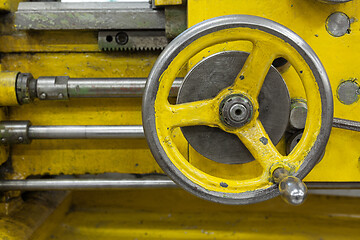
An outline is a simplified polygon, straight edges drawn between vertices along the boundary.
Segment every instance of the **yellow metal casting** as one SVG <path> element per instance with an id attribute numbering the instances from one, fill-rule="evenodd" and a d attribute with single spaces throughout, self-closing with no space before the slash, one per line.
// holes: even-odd
<path id="1" fill-rule="evenodd" d="M 8 240 L 31 239 L 46 239 L 49 237 L 47 233 L 53 230 L 56 225 L 57 221 L 64 217 L 70 206 L 71 200 L 71 195 L 67 192 L 38 192 L 25 195 L 24 200 L 16 209 L 6 214 L 0 214 L 0 239 Z"/>
<path id="2" fill-rule="evenodd" d="M 19 73 L 20 72 L 0 72 L 0 106 L 14 106 L 19 105 L 17 100 L 16 93 L 16 79 Z"/>
<path id="3" fill-rule="evenodd" d="M 196 40 L 178 54 L 170 64 L 159 79 L 160 83 L 155 102 L 155 113 L 157 134 L 162 146 L 172 162 L 185 176 L 195 183 L 209 190 L 227 192 L 245 192 L 268 187 L 272 184 L 271 179 L 271 169 L 273 165 L 289 168 L 294 171 L 298 168 L 312 147 L 320 131 L 321 123 L 321 101 L 317 84 L 311 70 L 298 52 L 282 40 L 274 36 L 255 29 L 243 28 L 233 28 L 219 31 L 209 34 Z M 258 107 L 257 98 L 266 75 L 273 61 L 276 57 L 285 57 L 297 71 L 303 83 L 308 101 L 308 117 L 304 136 L 292 153 L 287 156 L 282 156 L 269 140 L 265 145 L 260 139 L 269 138 L 258 118 Z M 184 64 L 193 56 L 207 47 L 221 43 L 239 40 L 251 41 L 254 45 L 252 51 L 243 68 L 239 73 L 233 85 L 223 90 L 213 99 L 175 105 L 171 105 L 167 99 L 173 82 Z M 205 125 L 219 128 L 238 136 L 263 168 L 262 174 L 251 179 L 245 180 L 222 178 L 211 175 L 195 167 L 180 153 L 171 137 L 175 128 L 194 125 Z M 241 94 L 246 96 L 252 101 L 254 108 L 254 116 L 248 124 L 240 128 L 231 129 L 222 123 L 219 116 L 219 106 L 223 99 L 232 94 Z M 226 187 L 222 186 L 226 183 Z"/>
<path id="4" fill-rule="evenodd" d="M 5 11 L 15 11 L 17 9 L 18 3 L 22 1 L 23 0 L 0 0 L 0 10 Z"/>
<path id="5" fill-rule="evenodd" d="M 0 8 L 1 10 L 10 11 L 9 1 L 7 0 L 1 0 L 0 3 Z"/>
<path id="6" fill-rule="evenodd" d="M 157 6 L 172 5 L 180 5 L 182 4 L 182 0 L 155 0 L 155 5 Z"/>
<path id="7" fill-rule="evenodd" d="M 343 105 L 336 97 L 336 88 L 341 81 L 349 79 L 359 78 L 360 70 L 357 66 L 360 36 L 358 17 L 360 13 L 359 2 L 355 0 L 349 3 L 332 5 L 321 3 L 315 0 L 269 1 L 255 0 L 251 1 L 243 0 L 188 0 L 188 22 L 189 26 L 213 17 L 231 14 L 248 14 L 268 18 L 286 26 L 302 37 L 315 51 L 324 65 L 330 79 L 334 93 L 335 117 L 360 121 L 359 101 L 350 105 Z M 2 71 L 16 71 L 33 74 L 35 78 L 42 76 L 66 75 L 74 77 L 147 77 L 159 52 L 145 52 L 129 53 L 125 52 L 107 53 L 100 52 L 97 45 L 97 33 L 89 31 L 80 32 L 62 31 L 42 31 L 34 32 L 12 31 L 0 35 L 0 46 Z M 162 172 L 154 160 L 144 140 L 34 140 L 31 145 L 17 145 L 12 148 L 11 155 L 13 173 L 8 178 L 25 178 L 31 175 L 58 174 L 75 174 L 113 172 L 130 173 L 145 173 Z M 67 101 L 37 101 L 33 104 L 10 107 L 7 116 L 3 115 L 1 119 L 20 120 L 30 120 L 35 125 L 70 125 L 74 124 L 89 125 L 105 124 L 114 125 L 141 124 L 141 99 L 78 99 Z M 323 160 L 318 164 L 305 180 L 310 181 L 360 181 L 360 166 L 359 162 L 360 152 L 360 133 L 345 130 L 333 129 Z M 225 166 L 204 158 L 193 150 L 180 134 L 176 143 L 182 153 L 189 156 L 189 161 L 197 168 L 217 176 L 241 179 L 261 175 L 262 167 L 256 160 L 241 167 L 233 166 Z M 335 11 L 343 12 L 353 19 L 350 34 L 336 38 L 326 32 L 325 23 L 328 16 Z M 307 99 L 300 80 L 294 68 L 290 67 L 283 75 L 292 97 Z M 238 45 L 234 43 L 217 44 L 227 50 L 239 50 L 251 52 L 252 46 L 251 42 Z M 189 61 L 189 67 L 193 66 L 202 58 L 221 50 L 217 49 L 210 53 L 202 51 Z M 0 148 L 1 154 L 0 163 L 7 159 L 4 148 Z M 284 146 L 284 140 L 277 147 L 279 152 L 283 154 Z"/>
<path id="8" fill-rule="evenodd" d="M 359 23 L 360 9 L 359 2 L 355 0 L 344 4 L 327 4 L 313 0 L 309 1 L 293 0 L 280 1 L 272 0 L 268 1 L 256 0 L 252 1 L 240 0 L 226 0 L 222 1 L 210 0 L 188 0 L 188 25 L 192 26 L 204 20 L 219 16 L 233 14 L 243 14 L 260 16 L 277 22 L 291 29 L 308 43 L 319 57 L 325 68 L 331 82 L 334 99 L 334 117 L 360 121 L 360 102 L 349 105 L 342 104 L 336 96 L 337 86 L 344 80 L 360 78 L 360 70 L 357 65 L 360 39 Z M 358 147 L 360 143 L 360 133 L 351 131 L 333 128 L 323 159 L 310 173 L 304 181 L 360 181 L 360 151 Z M 326 31 L 325 24 L 329 15 L 337 11 L 346 13 L 351 20 L 350 33 L 340 37 L 333 37 Z M 307 99 L 293 66 L 282 74 L 290 91 L 291 98 L 300 98 Z M 222 176 L 226 176 L 226 171 L 218 171 L 219 164 L 203 158 L 190 147 L 189 152 L 191 163 L 201 169 L 211 169 L 212 173 L 217 173 Z M 227 172 L 230 176 L 234 168 L 230 167 Z M 259 167 L 253 163 L 254 168 L 257 172 Z"/>
<path id="9" fill-rule="evenodd" d="M 14 220 L 5 216 L 7 228 L 0 225 L 1 236 L 8 235 L 7 240 L 25 239 L 34 232 L 30 239 L 35 240 L 51 239 L 60 240 L 93 240 L 104 239 L 108 240 L 127 239 L 266 239 L 294 240 L 313 239 L 339 240 L 346 239 L 360 239 L 360 209 L 357 198 L 345 197 L 310 195 L 305 203 L 300 207 L 291 206 L 285 203 L 279 197 L 268 201 L 251 205 L 239 206 L 231 206 L 218 204 L 206 201 L 193 196 L 181 189 L 143 189 L 141 190 L 104 191 L 92 191 L 74 192 L 64 200 L 41 227 L 30 229 L 26 227 L 30 221 L 36 223 L 41 222 L 40 216 L 35 214 L 45 209 L 47 215 L 49 207 L 44 207 L 39 200 L 24 205 Z M 15 211 L 11 216 L 16 216 Z"/>

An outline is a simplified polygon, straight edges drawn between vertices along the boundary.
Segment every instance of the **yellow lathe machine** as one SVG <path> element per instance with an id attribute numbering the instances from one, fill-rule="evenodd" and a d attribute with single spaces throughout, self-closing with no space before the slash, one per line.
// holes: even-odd
<path id="1" fill-rule="evenodd" d="M 32 239 L 360 239 L 360 63 L 360 0 L 117 0 L 113 1 L 55 0 L 0 0 L 0 239 L 9 240 Z"/>

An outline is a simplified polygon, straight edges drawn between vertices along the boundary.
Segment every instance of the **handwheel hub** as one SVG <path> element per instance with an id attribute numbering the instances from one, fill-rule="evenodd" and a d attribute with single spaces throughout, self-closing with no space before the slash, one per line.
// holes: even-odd
<path id="1" fill-rule="evenodd" d="M 177 100 L 177 104 L 199 101 L 216 97 L 223 89 L 228 88 L 232 85 L 239 71 L 244 65 L 250 53 L 239 51 L 226 51 L 214 54 L 202 60 L 192 68 L 186 76 L 179 91 Z M 220 129 L 206 126 L 189 126 L 181 128 L 182 133 L 191 146 L 199 153 L 210 160 L 220 163 L 229 164 L 241 164 L 250 162 L 255 159 L 235 134 L 228 133 Z M 272 65 L 265 79 L 263 86 L 257 99 L 258 105 L 259 118 L 268 134 L 270 139 L 275 145 L 279 142 L 287 127 L 290 113 L 290 98 L 287 86 L 279 72 Z M 231 126 L 230 123 L 221 122 L 226 126 Z M 236 96 L 233 94 L 223 98 L 229 100 L 229 96 Z M 222 104 L 219 104 L 219 111 L 221 115 L 221 109 Z M 237 106 L 232 109 L 236 114 Z M 235 120 L 241 116 L 233 116 Z M 254 108 L 252 114 L 255 114 Z"/>
<path id="2" fill-rule="evenodd" d="M 252 118 L 253 114 L 253 106 L 251 102 L 246 96 L 242 95 L 230 95 L 223 100 L 220 105 L 220 110 L 219 115 L 220 113 L 220 118 L 224 124 L 225 124 L 232 127 L 241 127 L 248 123 Z"/>

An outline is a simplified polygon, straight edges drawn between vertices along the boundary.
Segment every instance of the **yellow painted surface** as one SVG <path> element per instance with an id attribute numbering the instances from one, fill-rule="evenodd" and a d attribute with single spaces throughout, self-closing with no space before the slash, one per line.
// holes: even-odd
<path id="1" fill-rule="evenodd" d="M 283 1 L 269 0 L 240 1 L 188 0 L 188 22 L 190 26 L 201 21 L 212 17 L 229 14 L 251 14 L 271 19 L 284 25 L 299 34 L 315 51 L 325 66 L 334 90 L 342 80 L 359 77 L 360 70 L 357 66 L 357 52 L 360 52 L 359 42 L 358 1 L 336 5 L 321 4 L 314 0 L 287 0 Z M 67 75 L 71 77 L 147 77 L 159 52 L 130 53 L 126 52 L 104 53 L 98 51 L 96 32 L 78 32 L 74 35 L 70 32 L 17 32 L 0 35 L 0 51 L 4 53 L 1 62 L 3 71 L 31 72 L 35 77 L 44 76 Z M 112 172 L 143 173 L 161 172 L 147 147 L 145 140 L 50 140 L 44 141 L 38 140 L 29 145 L 17 145 L 12 148 L 12 163 L 15 173 L 7 177 L 24 178 L 30 175 L 45 174 L 74 174 Z M 33 104 L 9 108 L 10 120 L 30 120 L 35 125 L 80 124 L 141 124 L 140 99 L 84 99 L 59 102 L 43 102 L 37 101 Z M 307 177 L 306 181 L 360 181 L 359 158 L 359 133 L 334 129 L 324 158 Z M 217 171 L 217 163 L 206 164 L 198 163 L 204 160 L 194 154 L 190 154 L 190 161 L 200 169 L 207 165 L 207 171 L 220 177 L 239 178 L 242 172 L 247 172 L 249 177 L 260 173 L 262 168 L 260 164 L 255 163 L 245 166 L 235 174 L 232 167 L 225 167 Z M 326 17 L 335 11 L 342 11 L 354 19 L 350 34 L 337 38 L 330 36 L 325 29 Z M 351 105 L 344 105 L 338 101 L 334 92 L 335 117 L 360 121 L 359 102 Z M 296 71 L 292 67 L 283 74 L 292 96 L 306 98 L 303 90 L 300 86 Z M 252 47 L 250 42 L 250 46 L 223 45 L 225 50 L 238 49 L 250 52 Z M 188 65 L 193 66 L 198 61 L 195 56 Z M 176 140 L 178 145 L 184 144 L 182 140 Z M 187 151 L 185 146 L 181 151 Z M 249 173 L 247 169 L 254 169 Z"/>
<path id="2" fill-rule="evenodd" d="M 7 0 L 1 0 L 0 3 L 0 8 L 1 10 L 10 11 L 9 1 Z"/>
<path id="3" fill-rule="evenodd" d="M 157 6 L 172 5 L 180 5 L 182 4 L 182 0 L 155 0 L 155 5 Z"/>
<path id="4" fill-rule="evenodd" d="M 172 162 L 189 180 L 210 191 L 238 193 L 266 188 L 272 184 L 271 179 L 272 171 L 279 167 L 289 168 L 293 171 L 300 167 L 305 157 L 312 147 L 320 131 L 321 123 L 321 102 L 317 84 L 311 71 L 298 52 L 279 38 L 255 29 L 241 28 L 233 28 L 218 31 L 204 36 L 196 40 L 177 55 L 159 79 L 160 83 L 155 102 L 155 112 L 157 135 L 162 146 Z M 270 141 L 266 144 L 261 143 L 262 138 L 270 139 L 258 119 L 258 105 L 257 98 L 266 75 L 273 61 L 276 57 L 283 57 L 289 60 L 298 73 L 304 86 L 308 103 L 308 118 L 303 137 L 292 153 L 288 156 L 282 156 Z M 254 45 L 252 51 L 243 68 L 239 72 L 233 85 L 223 90 L 213 99 L 194 102 L 177 105 L 171 105 L 167 99 L 173 82 L 184 64 L 200 51 L 214 45 L 239 40 L 251 41 Z M 261 174 L 248 179 L 232 179 L 219 177 L 212 175 L 193 166 L 178 150 L 172 138 L 173 132 L 176 127 L 206 125 L 212 127 L 218 127 L 227 132 L 236 134 L 264 169 Z M 254 106 L 254 115 L 248 124 L 240 128 L 229 128 L 221 122 L 219 115 L 219 106 L 226 97 L 234 94 L 241 94 L 248 97 Z M 222 187 L 225 182 L 227 187 Z"/>
<path id="5" fill-rule="evenodd" d="M 17 106 L 18 104 L 17 98 L 16 95 L 16 82 L 17 76 L 20 72 L 0 72 L 0 106 Z"/>
<path id="6" fill-rule="evenodd" d="M 56 220 L 61 220 L 70 207 L 71 199 L 70 195 L 64 192 L 46 192 L 40 193 L 38 192 L 25 195 L 24 202 L 11 212 L 8 214 L 0 214 L 0 239 L 8 240 L 29 239 L 32 237 L 36 237 L 36 239 L 45 239 L 46 232 L 53 230 L 54 225 L 56 225 Z"/>
<path id="7" fill-rule="evenodd" d="M 334 197 L 310 195 L 307 201 L 300 207 L 289 206 L 279 198 L 256 204 L 243 206 L 230 206 L 213 203 L 195 197 L 180 189 L 143 189 L 141 190 L 104 191 L 95 191 L 73 192 L 71 197 L 66 199 L 62 204 L 29 239 L 37 240 L 50 239 L 62 240 L 129 239 L 282 239 L 286 240 L 293 239 L 297 240 L 308 239 L 360 239 L 360 207 L 356 198 L 344 197 Z M 10 221 L 8 228 L 15 232 L 24 232 L 24 225 Z M 26 215 L 21 220 L 25 222 L 32 218 L 35 223 L 38 217 Z M 15 240 L 24 238 L 11 237 L 7 240 Z M 41 229 L 42 234 L 37 236 Z"/>
<path id="8" fill-rule="evenodd" d="M 20 31 L 22 32 L 16 32 L 0 35 L 0 51 L 5 53 L 18 52 L 100 52 L 97 41 L 98 36 L 97 32 L 81 31 L 77 31 L 75 36 L 72 31 L 46 31 L 26 32 Z"/>
<path id="9" fill-rule="evenodd" d="M 211 0 L 207 1 L 203 0 L 188 0 L 188 22 L 189 26 L 193 25 L 207 19 L 223 15 L 236 14 L 243 14 L 254 15 L 270 19 L 279 23 L 289 28 L 302 37 L 313 49 L 319 57 L 325 68 L 329 77 L 332 87 L 334 99 L 334 113 L 335 117 L 353 120 L 360 121 L 359 102 L 349 105 L 344 105 L 337 99 L 335 91 L 340 82 L 347 79 L 360 78 L 360 70 L 357 65 L 357 61 L 358 57 L 356 53 L 360 52 L 360 45 L 358 44 L 360 40 L 359 23 L 360 10 L 358 1 L 354 1 L 344 4 L 329 5 L 314 0 L 310 1 L 295 0 L 275 1 L 263 1 L 259 0 L 249 1 L 243 0 L 237 1 L 227 0 L 221 1 Z M 345 130 L 333 129 L 323 160 L 315 167 L 305 180 L 308 181 L 360 181 L 359 156 L 360 158 L 359 141 L 360 134 Z M 333 37 L 325 30 L 325 23 L 328 16 L 332 13 L 338 11 L 346 13 L 353 21 L 350 28 L 351 32 L 342 37 Z M 299 87 L 298 80 L 292 84 L 294 75 L 294 71 L 291 67 L 283 76 L 288 85 L 289 90 L 292 97 L 296 98 L 300 97 L 304 98 L 304 94 Z"/>
<path id="10" fill-rule="evenodd" d="M 151 154 L 144 139 L 131 139 L 113 140 L 43 140 L 34 141 L 29 145 L 17 145 L 13 147 L 12 156 L 12 164 L 15 171 L 10 178 L 24 178 L 30 175 L 55 174 L 75 174 L 112 172 L 131 173 L 146 173 L 161 172 L 160 168 L 156 163 Z M 22 72 L 31 72 L 35 77 L 65 75 L 72 77 L 147 77 L 157 55 L 153 53 L 137 53 L 115 52 L 113 53 L 58 53 L 16 54 L 5 55 L 2 61 L 4 69 L 17 69 Z M 14 120 L 30 119 L 33 125 L 141 125 L 141 98 L 121 99 L 111 98 L 113 99 L 76 99 L 68 101 L 35 101 L 34 103 L 10 108 L 10 118 Z"/>
<path id="11" fill-rule="evenodd" d="M 15 11 L 17 9 L 18 3 L 22 1 L 23 0 L 0 0 L 0 10 L 7 11 Z"/>

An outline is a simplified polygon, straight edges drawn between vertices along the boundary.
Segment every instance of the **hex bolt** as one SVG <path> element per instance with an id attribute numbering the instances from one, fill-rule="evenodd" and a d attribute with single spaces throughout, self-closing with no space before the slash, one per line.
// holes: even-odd
<path id="1" fill-rule="evenodd" d="M 303 100 L 297 99 L 296 100 L 292 100 L 289 121 L 291 128 L 296 129 L 304 129 L 305 127 L 307 115 L 307 104 Z"/>
<path id="2" fill-rule="evenodd" d="M 39 95 L 39 99 L 44 100 L 46 99 L 47 95 L 46 93 L 42 93 Z"/>

